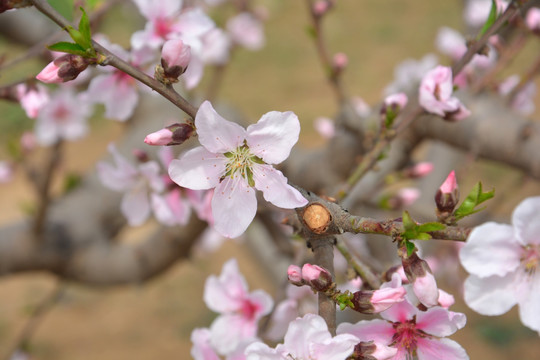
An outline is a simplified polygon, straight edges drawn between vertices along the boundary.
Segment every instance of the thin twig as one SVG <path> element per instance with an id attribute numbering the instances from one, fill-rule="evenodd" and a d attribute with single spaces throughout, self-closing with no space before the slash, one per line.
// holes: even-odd
<path id="1" fill-rule="evenodd" d="M 343 240 L 339 239 L 337 240 L 336 247 L 345 258 L 348 264 L 350 264 L 354 270 L 363 281 L 366 282 L 371 289 L 380 289 L 381 282 L 376 275 L 372 272 L 370 268 L 359 259 L 351 253 L 349 249 Z"/>

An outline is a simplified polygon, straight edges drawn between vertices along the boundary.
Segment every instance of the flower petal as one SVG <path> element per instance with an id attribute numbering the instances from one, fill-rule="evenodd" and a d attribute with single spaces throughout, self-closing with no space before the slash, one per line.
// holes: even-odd
<path id="1" fill-rule="evenodd" d="M 298 140 L 300 129 L 300 124 L 297 116 L 292 112 L 281 112 L 273 111 L 264 114 L 256 124 L 250 125 L 247 129 L 247 136 L 246 140 L 251 152 L 259 157 L 269 164 L 278 164 L 285 160 L 289 155 L 292 148 Z"/>
<path id="2" fill-rule="evenodd" d="M 190 353 L 194 360 L 221 360 L 219 356 L 215 352 L 212 348 L 210 344 L 210 330 L 206 328 L 197 328 L 192 331 L 191 336 L 191 341 L 193 344 Z"/>
<path id="3" fill-rule="evenodd" d="M 373 341 L 384 344 L 390 344 L 395 331 L 392 326 L 392 324 L 384 320 L 377 319 L 373 320 L 364 320 L 360 321 L 355 324 L 347 323 L 342 323 L 337 326 L 337 334 L 351 334 L 357 337 L 361 341 Z"/>
<path id="4" fill-rule="evenodd" d="M 358 338 L 350 334 L 342 334 L 334 337 L 328 340 L 323 343 L 315 343 L 311 345 L 311 349 L 312 353 L 314 359 L 327 360 L 341 360 L 346 358 L 352 354 L 355 345 L 359 342 Z"/>
<path id="5" fill-rule="evenodd" d="M 540 245 L 540 222 L 540 197 L 530 197 L 521 202 L 515 209 L 512 217 L 512 221 L 516 232 L 516 237 L 520 240 L 523 245 L 532 244 Z"/>
<path id="6" fill-rule="evenodd" d="M 234 178 L 228 176 L 216 187 L 212 201 L 212 210 L 214 218 L 214 228 L 225 237 L 233 238 L 243 234 L 255 216 L 257 208 L 257 201 L 254 189 L 250 187 L 242 177 L 235 175 Z"/>
<path id="7" fill-rule="evenodd" d="M 210 340 L 213 347 L 220 354 L 225 355 L 235 350 L 242 340 L 256 337 L 257 326 L 256 322 L 248 321 L 242 316 L 232 314 L 230 315 L 222 315 L 215 319 L 210 328 L 211 334 L 211 338 Z"/>
<path id="8" fill-rule="evenodd" d="M 238 124 L 226 120 L 217 113 L 209 101 L 205 101 L 200 106 L 195 118 L 195 123 L 200 143 L 209 151 L 215 153 L 225 153 L 235 149 L 242 144 L 246 136 L 246 131 Z"/>
<path id="9" fill-rule="evenodd" d="M 150 214 L 150 205 L 147 191 L 144 186 L 137 186 L 132 188 L 127 192 L 123 196 L 121 204 L 121 212 L 126 218 L 130 226 L 138 226 L 143 224 L 146 220 Z"/>
<path id="10" fill-rule="evenodd" d="M 381 317 L 386 320 L 394 322 L 405 322 L 413 318 L 418 312 L 415 306 L 413 306 L 410 302 L 406 300 L 396 304 L 381 313 Z"/>
<path id="11" fill-rule="evenodd" d="M 325 321 L 320 316 L 313 314 L 307 314 L 302 318 L 298 318 L 290 324 L 284 339 L 284 346 L 294 358 L 303 359 L 308 359 L 312 358 L 310 352 L 310 343 L 321 343 L 332 338 Z"/>
<path id="12" fill-rule="evenodd" d="M 540 334 L 540 271 L 537 270 L 535 274 L 530 276 L 527 288 L 528 292 L 519 302 L 519 312 L 522 323 L 526 326 L 536 331 Z"/>
<path id="13" fill-rule="evenodd" d="M 300 192 L 287 183 L 287 178 L 278 170 L 269 165 L 257 165 L 252 168 L 256 188 L 263 192 L 264 198 L 266 200 L 281 208 L 294 208 L 301 207 L 307 204 L 308 202 L 300 193 Z"/>
<path id="14" fill-rule="evenodd" d="M 441 307 L 433 307 L 424 312 L 418 312 L 416 320 L 417 328 L 426 332 L 426 333 L 440 337 L 445 337 L 454 333 L 459 329 L 463 328 L 466 322 L 466 317 L 464 314 L 451 312 Z"/>
<path id="15" fill-rule="evenodd" d="M 229 313 L 238 311 L 247 295 L 248 288 L 245 279 L 239 270 L 235 259 L 231 259 L 224 264 L 219 278 L 213 275 L 206 279 L 203 299 L 208 308 L 216 312 L 223 313 Z"/>
<path id="16" fill-rule="evenodd" d="M 514 288 L 515 277 L 512 272 L 503 277 L 495 276 L 491 276 L 486 278 L 482 278 L 472 275 L 467 278 L 464 284 L 464 300 L 468 306 L 477 312 L 483 315 L 500 315 L 507 312 L 512 307 L 516 304 L 517 300 L 515 294 Z"/>
<path id="17" fill-rule="evenodd" d="M 502 276 L 516 269 L 520 265 L 521 248 L 514 236 L 514 232 L 511 226 L 489 222 L 473 229 L 467 241 L 460 251 L 460 259 L 462 264 L 467 271 L 472 274 L 481 277 L 486 277 L 494 275 Z"/>
<path id="18" fill-rule="evenodd" d="M 282 360 L 283 356 L 276 350 L 271 348 L 267 345 L 261 342 L 255 342 L 248 346 L 245 351 L 246 360 Z"/>
<path id="19" fill-rule="evenodd" d="M 444 338 L 440 339 L 420 338 L 417 338 L 417 352 L 418 360 L 439 360 L 443 359 L 462 360 L 468 360 L 469 358 L 464 348 L 456 342 L 452 340 Z"/>
<path id="20" fill-rule="evenodd" d="M 183 187 L 195 190 L 203 190 L 212 188 L 218 186 L 221 176 L 225 173 L 226 157 L 220 154 L 215 154 L 208 151 L 203 147 L 197 147 L 187 152 L 179 159 L 172 160 L 169 166 L 169 176 L 174 182 Z"/>

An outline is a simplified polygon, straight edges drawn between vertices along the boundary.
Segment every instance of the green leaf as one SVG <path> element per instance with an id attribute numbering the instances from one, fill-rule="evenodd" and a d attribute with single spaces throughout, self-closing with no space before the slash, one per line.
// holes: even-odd
<path id="1" fill-rule="evenodd" d="M 407 256 L 410 257 L 413 253 L 415 249 L 415 244 L 407 240 L 406 242 L 405 240 L 405 244 L 407 251 Z"/>
<path id="2" fill-rule="evenodd" d="M 390 129 L 392 126 L 396 117 L 397 117 L 397 112 L 392 109 L 392 106 L 387 106 L 386 111 L 385 124 L 384 124 L 387 129 Z"/>
<path id="3" fill-rule="evenodd" d="M 445 225 L 437 222 L 429 222 L 418 226 L 417 229 L 418 231 L 423 232 L 428 232 L 444 230 L 446 227 Z"/>
<path id="4" fill-rule="evenodd" d="M 79 44 L 86 49 L 92 48 L 91 35 L 90 22 L 86 12 L 85 11 L 81 6 L 80 10 L 82 11 L 82 15 L 79 24 L 79 31 L 84 41 L 84 44 Z"/>
<path id="5" fill-rule="evenodd" d="M 446 225 L 436 222 L 432 222 L 421 224 L 420 225 L 415 222 L 407 211 L 404 211 L 402 215 L 402 220 L 404 231 L 400 236 L 406 241 L 415 239 L 422 240 L 428 240 L 432 238 L 429 232 L 442 230 L 446 228 Z"/>
<path id="6" fill-rule="evenodd" d="M 494 190 L 483 192 L 481 182 L 478 182 L 473 188 L 464 201 L 454 213 L 454 217 L 458 220 L 478 212 L 485 208 L 475 209 L 478 205 L 494 197 Z"/>
<path id="7" fill-rule="evenodd" d="M 491 9 L 485 24 L 484 24 L 477 37 L 477 39 L 484 35 L 497 19 L 497 5 L 495 0 L 492 0 L 492 2 Z"/>
<path id="8" fill-rule="evenodd" d="M 74 0 L 48 0 L 49 4 L 56 10 L 64 17 L 68 20 L 71 21 L 73 20 L 73 16 Z"/>
<path id="9" fill-rule="evenodd" d="M 417 225 L 412 218 L 408 212 L 409 211 L 403 211 L 402 218 L 403 225 L 405 229 L 406 230 L 410 230 L 414 229 Z"/>
<path id="10" fill-rule="evenodd" d="M 84 36 L 77 30 L 71 26 L 69 26 L 68 25 L 67 30 L 70 36 L 76 44 L 80 45 L 84 49 L 88 48 L 87 47 L 82 45 L 85 43 Z"/>
<path id="11" fill-rule="evenodd" d="M 86 55 L 86 51 L 80 45 L 72 43 L 66 42 L 60 42 L 47 46 L 48 49 L 54 51 L 84 56 Z"/>

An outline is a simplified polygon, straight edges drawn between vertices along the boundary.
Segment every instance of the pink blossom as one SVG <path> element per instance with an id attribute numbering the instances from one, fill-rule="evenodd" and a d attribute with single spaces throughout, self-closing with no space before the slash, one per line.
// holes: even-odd
<path id="1" fill-rule="evenodd" d="M 130 76 L 119 70 L 106 66 L 103 70 L 104 74 L 98 75 L 91 80 L 87 90 L 88 98 L 94 103 L 100 103 L 105 105 L 105 117 L 121 121 L 125 121 L 132 116 L 134 110 L 139 101 L 139 97 L 137 89 L 138 85 L 137 81 Z M 136 67 L 140 69 L 150 60 L 149 56 L 148 49 L 135 50 L 130 53 L 125 50 L 119 45 L 108 43 L 107 39 L 103 37 L 99 42 L 116 55 Z"/>
<path id="2" fill-rule="evenodd" d="M 395 348 L 397 352 L 390 360 L 404 360 L 409 359 L 416 355 L 419 360 L 438 360 L 442 359 L 463 360 L 469 359 L 464 349 L 456 342 L 445 338 L 465 326 L 466 318 L 464 314 L 451 312 L 441 307 L 433 307 L 424 312 L 420 311 L 407 300 L 393 306 L 379 315 L 385 320 L 364 320 L 355 324 L 345 323 L 340 324 L 337 329 L 337 334 L 351 334 L 357 337 L 361 341 L 371 341 Z"/>
<path id="3" fill-rule="evenodd" d="M 536 94 L 536 87 L 535 82 L 529 81 L 518 93 L 514 94 L 512 99 L 510 105 L 514 110 L 523 115 L 527 116 L 533 113 L 535 109 L 535 105 L 534 98 Z M 505 79 L 499 86 L 499 93 L 504 96 L 510 94 L 520 83 L 520 77 L 517 75 L 512 75 Z"/>
<path id="4" fill-rule="evenodd" d="M 333 65 L 336 70 L 340 71 L 344 69 L 345 69 L 348 64 L 348 57 L 345 53 L 339 52 L 341 53 L 336 53 L 333 58 Z"/>
<path id="5" fill-rule="evenodd" d="M 287 272 L 288 278 L 288 279 L 292 284 L 297 285 L 303 285 L 302 272 L 301 268 L 299 266 L 293 265 L 289 265 Z"/>
<path id="6" fill-rule="evenodd" d="M 161 223 L 168 226 L 182 225 L 186 225 L 189 220 L 191 212 L 191 208 L 186 200 L 182 198 L 180 188 L 176 187 L 163 195 L 155 193 L 151 193 L 151 203 L 156 219 Z"/>
<path id="7" fill-rule="evenodd" d="M 245 279 L 239 271 L 236 259 L 232 259 L 225 263 L 219 277 L 211 276 L 205 281 L 204 300 L 208 308 L 221 314 L 214 321 L 210 328 L 210 342 L 215 350 L 222 355 L 228 354 L 235 350 L 242 340 L 255 337 L 257 333 L 257 324 L 261 317 L 269 313 L 273 305 L 273 299 L 265 292 L 259 289 L 249 293 Z"/>
<path id="8" fill-rule="evenodd" d="M 262 48 L 265 42 L 264 31 L 261 21 L 252 14 L 248 12 L 243 12 L 228 20 L 226 28 L 233 42 L 250 50 L 258 50 Z"/>
<path id="9" fill-rule="evenodd" d="M 412 287 L 413 292 L 420 302 L 427 307 L 430 307 L 438 305 L 438 300 L 439 294 L 436 281 L 429 266 L 426 261 L 420 258 L 415 251 L 411 255 L 407 255 L 405 250 L 401 251 L 403 268 L 407 278 Z"/>
<path id="10" fill-rule="evenodd" d="M 182 11 L 183 4 L 183 0 L 162 0 L 158 1 L 148 0 L 134 0 L 140 12 L 148 20 L 144 30 L 138 31 L 132 35 L 131 42 L 133 48 L 140 49 L 147 46 L 154 49 L 158 48 L 167 40 L 181 37 L 184 42 L 186 37 L 199 37 L 215 26 L 212 20 L 199 8 L 190 8 Z"/>
<path id="11" fill-rule="evenodd" d="M 91 62 L 88 58 L 83 57 L 79 55 L 68 54 L 64 54 L 54 60 L 47 65 L 36 77 L 39 80 L 46 83 L 61 83 L 73 80 L 82 72 L 86 69 Z"/>
<path id="12" fill-rule="evenodd" d="M 227 237 L 235 237 L 241 235 L 248 227 L 256 213 L 257 201 L 254 188 L 262 191 L 265 199 L 278 207 L 293 208 L 304 206 L 307 202 L 298 191 L 289 185 L 284 175 L 269 164 L 279 164 L 287 158 L 293 145 L 297 142 L 300 129 L 298 118 L 291 112 L 270 112 L 262 116 L 258 123 L 249 126 L 246 130 L 237 124 L 226 120 L 217 113 L 209 102 L 205 101 L 200 107 L 195 118 L 195 122 L 201 146 L 189 151 L 178 160 L 174 160 L 169 167 L 169 176 L 180 186 L 196 190 L 215 189 L 212 201 L 212 208 L 216 231 Z"/>
<path id="13" fill-rule="evenodd" d="M 314 126 L 317 132 L 323 137 L 327 139 L 329 139 L 335 136 L 335 125 L 333 120 L 329 118 L 323 117 L 317 117 L 319 118 L 315 119 Z"/>
<path id="14" fill-rule="evenodd" d="M 455 61 L 460 59 L 464 55 L 467 50 L 466 42 L 464 37 L 460 33 L 453 29 L 448 27 L 443 27 L 438 30 L 436 41 L 436 45 L 439 51 L 448 56 Z"/>
<path id="15" fill-rule="evenodd" d="M 419 101 L 421 106 L 427 111 L 438 115 L 444 118 L 452 118 L 455 120 L 462 120 L 468 113 L 468 111 L 457 98 L 452 96 L 453 91 L 452 70 L 448 67 L 438 66 L 426 74 L 422 80 L 419 92 Z"/>
<path id="16" fill-rule="evenodd" d="M 440 306 L 447 309 L 455 303 L 455 301 L 454 296 L 440 289 L 439 290 L 439 295 L 438 302 Z"/>
<path id="17" fill-rule="evenodd" d="M 358 115 L 359 117 L 364 118 L 369 116 L 371 112 L 371 109 L 368 103 L 363 99 L 360 97 L 356 96 L 351 98 L 351 103 L 353 107 L 353 108 Z"/>
<path id="18" fill-rule="evenodd" d="M 429 162 L 420 162 L 405 170 L 405 176 L 407 177 L 414 178 L 418 178 L 426 176 L 432 172 L 434 167 L 433 163 Z"/>
<path id="19" fill-rule="evenodd" d="M 29 86 L 25 84 L 20 84 L 16 86 L 17 98 L 29 118 L 35 118 L 38 116 L 39 112 L 44 105 L 49 102 L 50 98 L 46 88 L 40 84 L 38 84 L 35 86 Z"/>
<path id="20" fill-rule="evenodd" d="M 49 102 L 42 107 L 38 115 L 35 130 L 36 140 L 42 145 L 46 146 L 51 145 L 62 139 L 67 140 L 75 140 L 81 138 L 88 132 L 87 119 L 91 114 L 91 108 L 85 100 L 68 89 L 63 89 L 55 93 Z"/>
<path id="21" fill-rule="evenodd" d="M 173 39 L 165 42 L 162 49 L 161 62 L 166 74 L 169 73 L 178 73 L 176 78 L 184 72 L 188 66 L 191 58 L 191 50 L 189 46 L 185 44 L 181 39 Z M 174 70 L 178 68 L 178 70 Z"/>
<path id="22" fill-rule="evenodd" d="M 532 7 L 528 10 L 525 21 L 530 30 L 537 32 L 539 32 L 540 30 L 540 8 L 534 7 Z"/>
<path id="23" fill-rule="evenodd" d="M 323 15 L 328 11 L 330 6 L 328 1 L 324 0 L 317 0 L 313 5 L 313 13 L 318 16 L 322 16 Z"/>
<path id="24" fill-rule="evenodd" d="M 470 274 L 465 283 L 464 288 L 465 301 L 470 308 L 484 315 L 501 315 L 517 304 L 521 320 L 524 325 L 540 333 L 540 236 L 540 197 L 532 197 L 524 200 L 515 209 L 512 216 L 512 225 L 489 222 L 474 228 L 460 253 L 460 259 L 463 266 Z"/>
<path id="25" fill-rule="evenodd" d="M 151 202 L 150 197 L 152 192 L 162 192 L 164 189 L 164 183 L 159 173 L 160 171 L 159 165 L 154 161 L 145 162 L 136 167 L 129 162 L 118 152 L 113 144 L 109 144 L 109 152 L 112 154 L 115 164 L 114 166 L 107 162 L 98 162 L 97 167 L 98 175 L 101 181 L 107 188 L 124 193 L 121 204 L 121 211 L 128 221 L 129 225 L 134 226 L 141 225 L 149 217 L 151 210 Z M 159 207 L 161 204 L 154 203 L 157 212 L 163 211 Z"/>
<path id="26" fill-rule="evenodd" d="M 420 196 L 420 190 L 415 188 L 407 187 L 405 188 L 401 188 L 396 194 L 400 204 L 402 207 L 406 207 L 412 205 Z"/>
<path id="27" fill-rule="evenodd" d="M 210 343 L 210 330 L 206 328 L 197 328 L 192 331 L 191 336 L 191 341 L 193 345 L 190 353 L 194 360 L 220 360 L 222 359 L 218 356 Z"/>
<path id="28" fill-rule="evenodd" d="M 406 105 L 408 101 L 408 97 L 405 93 L 399 92 L 401 93 L 396 93 L 388 96 L 385 98 L 384 103 L 386 107 L 396 107 L 399 109 L 403 109 Z"/>
<path id="29" fill-rule="evenodd" d="M 322 317 L 314 314 L 306 314 L 306 315 L 291 322 L 284 339 L 284 343 L 279 345 L 274 349 L 261 342 L 256 342 L 247 347 L 245 352 L 247 360 L 285 360 L 289 359 L 332 360 L 343 360 L 352 354 L 354 347 L 358 342 L 358 338 L 350 334 L 343 334 L 332 337 L 325 322 Z"/>

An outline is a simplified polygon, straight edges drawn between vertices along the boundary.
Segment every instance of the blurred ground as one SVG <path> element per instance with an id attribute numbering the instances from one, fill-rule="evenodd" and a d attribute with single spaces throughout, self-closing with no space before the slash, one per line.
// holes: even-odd
<path id="1" fill-rule="evenodd" d="M 227 259 L 235 256 L 252 289 L 261 288 L 273 293 L 277 290 L 257 265 L 257 261 L 245 247 L 229 242 L 215 254 L 178 264 L 164 275 L 146 284 L 105 290 L 88 288 L 75 284 L 66 284 L 66 293 L 58 305 L 49 313 L 33 338 L 32 348 L 35 359 L 46 360 L 110 360 L 163 358 L 189 359 L 189 337 L 193 328 L 209 326 L 214 316 L 202 303 L 203 283 L 209 274 L 217 274 Z M 267 46 L 260 52 L 239 51 L 227 72 L 223 86 L 222 98 L 241 110 L 254 121 L 269 110 L 292 110 L 298 114 L 303 124 L 302 143 L 310 146 L 322 142 L 312 129 L 311 122 L 318 116 L 332 116 L 336 110 L 333 94 L 326 85 L 313 45 L 306 34 L 307 18 L 303 1 L 267 1 L 270 17 L 267 24 Z M 341 0 L 325 24 L 331 52 L 347 52 L 350 64 L 346 74 L 346 84 L 350 94 L 362 96 L 369 104 L 379 100 L 383 89 L 392 79 L 394 66 L 406 57 L 419 58 L 432 51 L 436 30 L 443 25 L 461 29 L 461 1 L 457 1 Z M 537 359 L 540 352 L 540 341 L 537 335 L 520 324 L 515 310 L 503 317 L 489 318 L 475 316 L 460 301 L 453 310 L 466 312 L 470 319 L 467 327 L 451 337 L 463 345 L 472 359 Z M 46 274 L 29 274 L 0 278 L 0 357 L 12 343 L 24 325 L 29 311 L 55 287 L 55 279 Z M 82 171 L 88 168 L 105 152 L 105 144 L 120 132 L 118 124 L 99 122 L 92 136 L 71 146 L 64 171 Z M 14 184 L 0 186 L 0 224 L 22 218 L 24 205 L 33 199 L 19 176 Z M 11 124 L 21 120 L 22 112 L 0 103 L 1 127 L 8 116 Z M 488 188 L 504 170 L 491 168 L 487 164 L 487 178 L 482 178 Z M 117 22 L 108 25 L 112 30 L 124 24 Z M 508 202 L 514 205 L 520 200 L 517 196 Z M 112 31 L 113 39 L 121 36 Z"/>

